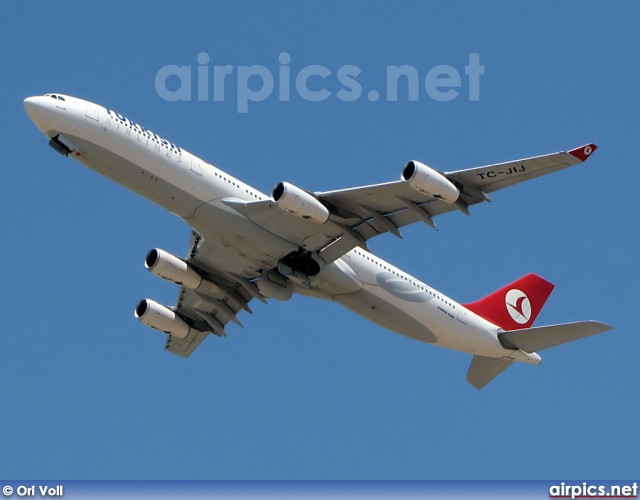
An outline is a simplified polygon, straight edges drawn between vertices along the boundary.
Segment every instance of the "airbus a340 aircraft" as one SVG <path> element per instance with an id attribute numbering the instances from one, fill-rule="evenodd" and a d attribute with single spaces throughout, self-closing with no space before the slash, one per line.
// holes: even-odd
<path id="1" fill-rule="evenodd" d="M 591 144 L 564 152 L 471 169 L 441 173 L 418 161 L 408 161 L 398 181 L 326 192 L 309 192 L 286 182 L 277 183 L 271 195 L 264 194 L 116 112 L 96 104 L 60 93 L 27 98 L 24 102 L 28 115 L 47 137 L 52 148 L 180 216 L 193 230 L 186 259 L 156 248 L 147 253 L 144 265 L 153 273 L 180 286 L 176 306 L 167 307 L 147 298 L 138 302 L 134 314 L 142 323 L 168 334 L 165 349 L 187 358 L 209 333 L 225 337 L 228 322 L 239 323 L 238 312 L 251 312 L 249 301 L 289 300 L 294 292 L 333 301 L 390 330 L 426 343 L 474 354 L 466 379 L 480 389 L 516 361 L 537 365 L 542 361 L 537 351 L 611 329 L 595 320 L 532 328 L 533 323 L 554 286 L 532 273 L 476 302 L 462 305 L 367 251 L 366 241 L 387 232 L 400 237 L 399 228 L 419 221 L 435 227 L 434 217 L 455 210 L 468 214 L 469 206 L 489 200 L 488 193 L 583 162 L 597 149 Z"/>

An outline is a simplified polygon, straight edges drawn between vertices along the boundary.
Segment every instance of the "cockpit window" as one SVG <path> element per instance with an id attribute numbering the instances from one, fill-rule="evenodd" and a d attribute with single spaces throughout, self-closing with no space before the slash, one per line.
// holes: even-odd
<path id="1" fill-rule="evenodd" d="M 62 96 L 58 96 L 54 94 L 46 94 L 46 96 L 48 96 L 54 99 L 61 100 L 61 101 L 65 101 L 65 100 Z"/>
<path id="2" fill-rule="evenodd" d="M 58 100 L 65 101 L 65 100 L 62 96 L 58 96 Z"/>

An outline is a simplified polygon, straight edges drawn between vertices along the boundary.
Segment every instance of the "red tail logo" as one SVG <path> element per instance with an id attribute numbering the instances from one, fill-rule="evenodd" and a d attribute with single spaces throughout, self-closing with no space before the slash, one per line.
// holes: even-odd
<path id="1" fill-rule="evenodd" d="M 531 304 L 527 295 L 519 289 L 512 289 L 507 292 L 505 299 L 507 310 L 511 316 L 511 318 L 519 324 L 524 324 L 528 322 L 531 316 Z"/>
<path id="2" fill-rule="evenodd" d="M 531 327 L 554 287 L 551 283 L 534 274 L 530 274 L 476 302 L 464 305 L 468 309 L 505 330 L 511 330 Z"/>

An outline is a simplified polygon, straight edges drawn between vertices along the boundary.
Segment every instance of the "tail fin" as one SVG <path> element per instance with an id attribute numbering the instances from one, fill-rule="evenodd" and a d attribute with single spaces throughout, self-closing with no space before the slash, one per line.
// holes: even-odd
<path id="1" fill-rule="evenodd" d="M 529 274 L 478 301 L 463 305 L 469 310 L 505 330 L 516 330 L 530 328 L 553 290 L 554 285 L 535 274 Z"/>

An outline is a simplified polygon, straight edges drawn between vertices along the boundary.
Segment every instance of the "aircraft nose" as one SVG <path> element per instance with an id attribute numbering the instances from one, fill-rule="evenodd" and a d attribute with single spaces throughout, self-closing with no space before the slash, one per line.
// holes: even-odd
<path id="1" fill-rule="evenodd" d="M 25 109 L 28 115 L 35 125 L 44 133 L 51 127 L 51 118 L 50 113 L 45 103 L 42 96 L 35 96 L 33 97 L 29 97 L 24 100 Z"/>
<path id="2" fill-rule="evenodd" d="M 33 97 L 29 97 L 24 100 L 24 104 L 26 112 L 31 118 L 33 120 L 38 110 L 42 106 L 38 103 L 39 99 L 38 95 Z"/>

